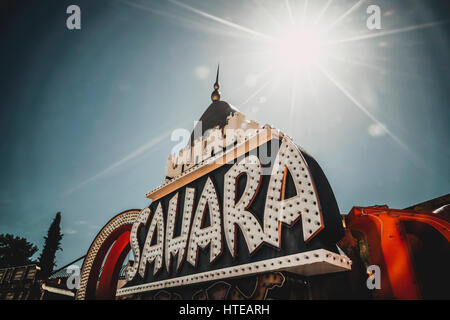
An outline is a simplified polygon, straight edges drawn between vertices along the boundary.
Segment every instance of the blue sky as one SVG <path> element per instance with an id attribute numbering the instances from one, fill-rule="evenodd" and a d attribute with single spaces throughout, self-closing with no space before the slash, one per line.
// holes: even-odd
<path id="1" fill-rule="evenodd" d="M 1 100 L 0 232 L 23 236 L 42 248 L 43 238 L 56 212 L 62 211 L 63 251 L 58 253 L 57 262 L 60 266 L 84 254 L 98 231 L 112 216 L 124 210 L 149 206 L 145 193 L 163 183 L 166 159 L 176 142 L 170 140 L 170 133 L 177 128 L 190 129 L 209 104 L 217 62 L 221 64 L 221 97 L 245 113 L 247 118 L 274 125 L 293 137 L 294 141 L 314 156 L 325 171 L 343 214 L 355 206 L 386 204 L 394 208 L 402 208 L 449 193 L 450 188 L 449 151 L 450 53 L 450 10 L 444 1 L 399 1 L 365 1 L 335 0 L 326 10 L 316 27 L 334 25 L 326 41 L 354 40 L 321 48 L 320 69 L 306 61 L 289 60 L 290 56 L 273 54 L 273 44 L 263 40 L 266 35 L 276 38 L 285 30 L 302 26 L 302 21 L 317 17 L 328 1 L 117 1 L 12 1 L 1 4 L 0 96 Z M 82 13 L 82 30 L 69 31 L 66 27 L 66 7 L 78 3 Z M 382 30 L 368 30 L 366 9 L 369 4 L 379 4 L 382 14 Z"/>

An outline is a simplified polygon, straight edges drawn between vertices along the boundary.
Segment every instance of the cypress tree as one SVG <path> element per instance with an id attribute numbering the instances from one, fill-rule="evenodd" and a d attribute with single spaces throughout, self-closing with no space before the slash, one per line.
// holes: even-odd
<path id="1" fill-rule="evenodd" d="M 48 230 L 47 236 L 44 237 L 45 241 L 44 247 L 40 256 L 39 260 L 39 264 L 41 268 L 41 276 L 45 279 L 49 277 L 53 270 L 56 265 L 55 259 L 56 251 L 61 250 L 60 242 L 63 236 L 61 233 L 60 225 L 61 215 L 58 211 L 55 217 Z"/>

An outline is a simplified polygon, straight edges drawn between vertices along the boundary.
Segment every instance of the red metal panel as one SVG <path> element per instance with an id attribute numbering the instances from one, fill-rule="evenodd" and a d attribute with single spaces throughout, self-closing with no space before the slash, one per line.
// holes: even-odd
<path id="1" fill-rule="evenodd" d="M 119 236 L 109 252 L 103 267 L 98 286 L 96 294 L 96 299 L 114 299 L 117 286 L 118 279 L 121 267 L 125 258 L 129 251 L 130 231 L 125 231 Z"/>
<path id="2" fill-rule="evenodd" d="M 371 263 L 380 266 L 382 275 L 381 282 L 382 287 L 380 291 L 377 295 L 381 298 L 412 299 L 420 299 L 420 293 L 414 270 L 414 266 L 409 247 L 401 221 L 415 221 L 429 224 L 442 234 L 450 242 L 450 224 L 446 221 L 430 213 L 426 213 L 407 210 L 398 210 L 386 208 L 368 207 L 353 207 L 348 216 L 348 228 L 351 230 L 356 230 L 365 234 L 369 247 L 369 251 Z"/>
<path id="3" fill-rule="evenodd" d="M 102 244 L 92 265 L 92 267 L 87 284 L 86 293 L 86 299 L 96 299 L 96 293 L 97 283 L 99 278 L 100 270 L 102 263 L 105 257 L 108 252 L 108 250 L 111 246 L 120 236 L 122 234 L 126 232 L 130 232 L 132 225 L 126 225 L 120 227 L 113 232 Z"/>

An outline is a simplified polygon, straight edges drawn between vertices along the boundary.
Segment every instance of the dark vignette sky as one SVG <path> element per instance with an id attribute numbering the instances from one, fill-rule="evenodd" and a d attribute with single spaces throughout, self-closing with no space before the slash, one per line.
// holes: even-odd
<path id="1" fill-rule="evenodd" d="M 147 206 L 146 192 L 162 183 L 168 154 L 175 143 L 169 140 L 169 133 L 176 128 L 190 129 L 208 105 L 217 61 L 221 62 L 221 89 L 223 98 L 243 111 L 248 118 L 271 124 L 285 131 L 318 160 L 327 175 L 343 214 L 356 205 L 386 204 L 395 208 L 401 208 L 449 193 L 449 177 L 450 28 L 448 24 L 348 44 L 349 61 L 334 70 L 350 93 L 385 125 L 399 141 L 377 128 L 350 100 L 321 74 L 314 74 L 317 92 L 313 99 L 306 84 L 297 90 L 295 109 L 288 117 L 291 103 L 291 79 L 281 80 L 278 86 L 268 86 L 249 99 L 273 74 L 255 77 L 262 70 L 261 62 L 243 53 L 259 50 L 262 45 L 247 34 L 195 14 L 173 3 L 164 1 L 51 1 L 15 0 L 0 2 L 0 151 L 0 233 L 11 233 L 26 237 L 41 248 L 49 224 L 57 211 L 62 211 L 63 252 L 58 253 L 57 262 L 62 265 L 84 254 L 95 235 L 110 218 L 123 210 Z M 382 32 L 409 26 L 450 19 L 449 1 L 366 1 L 380 5 L 384 13 Z M 251 1 L 183 1 L 189 5 L 224 19 L 270 34 L 271 26 L 262 10 Z M 363 5 L 342 27 L 350 35 L 366 34 Z M 82 30 L 69 32 L 66 27 L 66 8 L 71 4 L 80 5 L 82 12 Z M 357 1 L 336 0 L 329 14 L 343 12 Z M 286 17 L 285 8 L 278 8 L 280 1 L 266 1 L 274 15 L 282 21 Z"/>

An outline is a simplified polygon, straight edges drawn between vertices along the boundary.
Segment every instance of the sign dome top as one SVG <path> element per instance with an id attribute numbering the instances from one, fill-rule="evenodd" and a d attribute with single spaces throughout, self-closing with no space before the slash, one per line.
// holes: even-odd
<path id="1" fill-rule="evenodd" d="M 190 141 L 191 147 L 196 139 L 204 134 L 207 130 L 212 129 L 216 127 L 223 128 L 227 123 L 227 117 L 234 114 L 239 111 L 238 109 L 224 101 L 217 100 L 211 103 L 204 113 L 202 115 L 191 134 Z"/>

